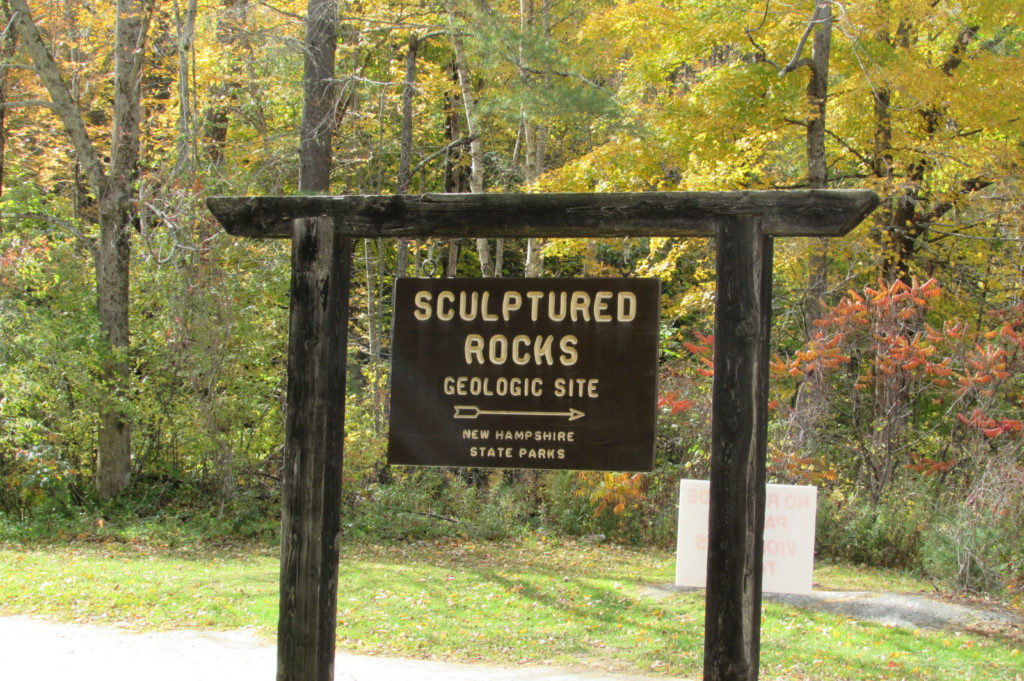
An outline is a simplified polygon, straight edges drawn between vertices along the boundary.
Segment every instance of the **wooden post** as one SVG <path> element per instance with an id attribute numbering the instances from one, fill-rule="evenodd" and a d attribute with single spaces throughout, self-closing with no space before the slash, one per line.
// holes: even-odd
<path id="1" fill-rule="evenodd" d="M 293 229 L 285 461 L 281 543 L 280 600 L 277 681 L 334 681 L 334 670 L 345 400 L 345 383 L 351 246 L 349 239 L 342 238 L 329 218 L 294 219 Z"/>
<path id="2" fill-rule="evenodd" d="M 705 681 L 757 681 L 759 660 L 765 494 L 765 473 L 773 240 L 764 234 L 756 217 L 723 218 L 718 227 L 716 263 L 717 294 L 716 298 L 712 411 L 712 438 L 704 663 Z"/>

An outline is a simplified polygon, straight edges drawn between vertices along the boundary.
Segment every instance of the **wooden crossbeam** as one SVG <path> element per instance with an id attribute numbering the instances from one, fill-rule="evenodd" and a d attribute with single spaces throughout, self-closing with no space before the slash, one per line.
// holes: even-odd
<path id="1" fill-rule="evenodd" d="M 340 235 L 347 237 L 434 237 L 459 238 L 492 237 L 610 237 L 639 236 L 715 237 L 720 218 L 745 216 L 757 218 L 765 236 L 843 236 L 878 206 L 878 197 L 868 190 L 810 190 L 786 191 L 509 194 L 445 194 L 365 196 L 298 196 L 210 197 L 206 205 L 230 234 L 258 238 L 290 238 L 292 219 L 330 217 Z"/>

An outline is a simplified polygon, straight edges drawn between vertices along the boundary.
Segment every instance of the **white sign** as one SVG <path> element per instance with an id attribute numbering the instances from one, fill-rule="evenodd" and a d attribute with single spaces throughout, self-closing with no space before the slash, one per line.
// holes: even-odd
<path id="1" fill-rule="evenodd" d="M 767 484 L 764 536 L 764 561 L 762 590 L 769 593 L 810 593 L 812 589 L 817 487 Z M 681 480 L 677 543 L 676 585 L 703 588 L 706 584 L 709 501 L 709 485 L 707 481 Z"/>

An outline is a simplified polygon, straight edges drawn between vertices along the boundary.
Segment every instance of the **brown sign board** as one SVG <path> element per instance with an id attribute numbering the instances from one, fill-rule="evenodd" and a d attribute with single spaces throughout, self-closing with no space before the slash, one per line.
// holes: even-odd
<path id="1" fill-rule="evenodd" d="M 394 299 L 391 408 L 388 461 L 392 464 L 583 470 L 651 471 L 654 460 L 660 284 L 657 279 L 398 279 Z"/>

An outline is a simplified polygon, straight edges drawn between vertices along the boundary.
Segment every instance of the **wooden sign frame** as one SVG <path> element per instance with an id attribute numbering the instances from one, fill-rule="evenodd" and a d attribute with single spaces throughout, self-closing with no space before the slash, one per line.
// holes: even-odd
<path id="1" fill-rule="evenodd" d="M 690 192 L 619 194 L 461 194 L 394 196 L 212 197 L 206 204 L 230 234 L 260 238 L 292 238 L 292 258 L 284 492 L 282 515 L 281 592 L 278 644 L 278 681 L 328 681 L 333 678 L 340 523 L 340 503 L 351 237 L 598 237 L 649 236 L 707 237 L 716 238 L 715 375 L 713 385 L 709 537 L 703 677 L 708 681 L 756 681 L 760 648 L 761 582 L 766 485 L 765 476 L 773 246 L 775 236 L 836 237 L 846 234 L 879 205 L 878 196 L 867 190 L 809 190 L 772 192 Z"/>
<path id="2" fill-rule="evenodd" d="M 657 279 L 615 278 L 401 278 L 396 281 L 392 318 L 391 377 L 388 459 L 390 464 L 567 470 L 652 471 L 654 466 L 661 281 Z"/>

